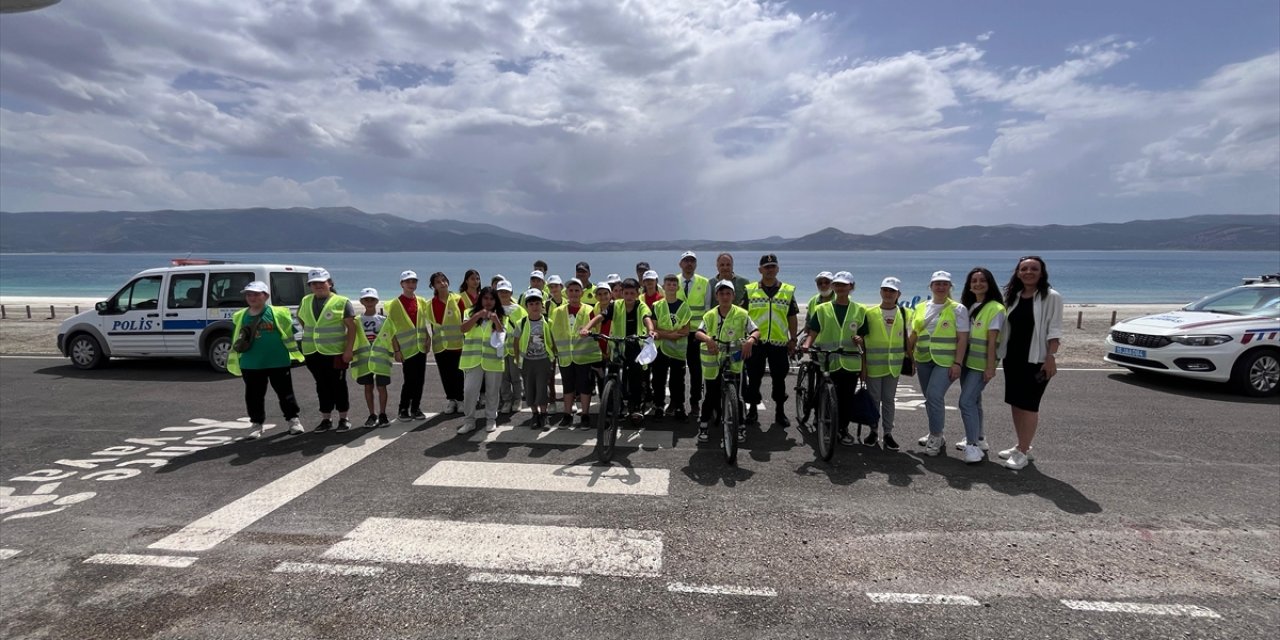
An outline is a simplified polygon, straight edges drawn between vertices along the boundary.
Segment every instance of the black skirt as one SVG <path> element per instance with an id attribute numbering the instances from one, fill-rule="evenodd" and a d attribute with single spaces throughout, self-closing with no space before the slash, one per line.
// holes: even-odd
<path id="1" fill-rule="evenodd" d="M 1049 381 L 1036 381 L 1036 375 L 1041 371 L 1042 365 L 1037 363 L 1017 362 L 1005 360 L 1003 364 L 1005 376 L 1005 402 L 1017 408 L 1032 412 L 1038 412 L 1041 400 Z"/>

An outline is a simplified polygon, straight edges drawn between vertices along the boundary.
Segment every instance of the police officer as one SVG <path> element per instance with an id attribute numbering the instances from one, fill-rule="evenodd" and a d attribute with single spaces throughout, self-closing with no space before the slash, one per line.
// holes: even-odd
<path id="1" fill-rule="evenodd" d="M 790 424 L 784 410 L 787 398 L 786 383 L 790 357 L 796 352 L 799 307 L 795 299 L 795 286 L 778 280 L 778 262 L 776 254 L 765 254 L 760 258 L 759 269 L 761 280 L 746 285 L 746 308 L 751 318 L 760 331 L 761 343 L 746 362 L 747 382 L 743 395 L 744 401 L 750 405 L 746 418 L 748 422 L 758 423 L 758 405 L 762 400 L 761 388 L 766 364 L 772 381 L 772 399 L 775 405 L 775 423 L 786 428 Z"/>

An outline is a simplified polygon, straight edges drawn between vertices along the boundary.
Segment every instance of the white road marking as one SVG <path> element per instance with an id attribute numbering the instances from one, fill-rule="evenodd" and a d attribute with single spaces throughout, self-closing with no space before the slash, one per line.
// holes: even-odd
<path id="1" fill-rule="evenodd" d="M 1179 605 L 1119 602 L 1068 600 L 1061 600 L 1062 604 L 1074 610 L 1158 615 L 1182 616 L 1217 619 L 1221 617 L 1218 613 L 1208 608 L 1194 605 Z"/>
<path id="2" fill-rule="evenodd" d="M 866 594 L 873 602 L 887 604 L 924 604 L 947 605 L 981 606 L 980 602 L 973 598 L 961 595 L 931 594 L 899 593 L 867 592 Z"/>
<path id="3" fill-rule="evenodd" d="M 368 518 L 322 555 L 327 559 L 418 564 L 458 565 L 478 569 L 540 573 L 569 573 L 617 576 L 657 576 L 661 569 L 663 545 L 661 531 L 460 522 L 387 518 Z"/>
<path id="4" fill-rule="evenodd" d="M 594 447 L 596 443 L 596 430 L 594 426 L 571 431 L 566 428 L 556 427 L 548 431 L 537 430 L 526 427 L 517 427 L 510 425 L 501 425 L 493 433 L 479 429 L 470 436 L 470 441 L 475 442 L 509 444 L 525 444 L 551 446 L 586 447 Z M 674 448 L 675 437 L 673 431 L 645 429 L 640 430 L 620 429 L 617 443 L 618 447 L 651 449 L 664 448 Z"/>
<path id="5" fill-rule="evenodd" d="M 417 486 L 468 487 L 490 489 L 548 491 L 638 495 L 667 495 L 670 471 L 665 469 L 631 468 L 620 466 L 564 465 L 450 461 L 446 460 L 438 463 L 412 483 Z"/>
<path id="6" fill-rule="evenodd" d="M 36 360 L 67 360 L 70 358 L 63 356 L 50 356 L 28 355 L 18 355 L 0 355 L 0 359 L 13 359 Z"/>
<path id="7" fill-rule="evenodd" d="M 150 566 L 170 568 L 185 568 L 190 566 L 199 559 L 191 556 L 162 556 L 139 554 L 97 554 L 85 560 L 84 563 L 129 565 L 142 566 Z"/>
<path id="8" fill-rule="evenodd" d="M 581 586 L 582 578 L 575 576 L 539 576 L 519 574 L 499 574 L 483 572 L 477 572 L 469 575 L 467 579 L 470 582 L 517 584 L 526 585 L 572 587 L 576 588 Z"/>
<path id="9" fill-rule="evenodd" d="M 674 582 L 668 584 L 668 591 L 680 593 L 690 593 L 720 595 L 745 596 L 774 597 L 778 594 L 773 588 L 759 588 L 724 585 L 697 585 Z"/>
<path id="10" fill-rule="evenodd" d="M 22 551 L 17 549 L 5 548 L 0 548 L 0 560 L 6 560 L 14 557 L 22 553 Z"/>
<path id="11" fill-rule="evenodd" d="M 405 424 L 387 431 L 380 431 L 336 449 L 266 485 L 189 524 L 179 531 L 152 544 L 148 548 L 191 552 L 211 549 L 245 528 L 342 471 L 387 446 L 418 425 Z M 436 414 L 427 414 L 429 419 Z"/>
<path id="12" fill-rule="evenodd" d="M 375 576 L 384 572 L 385 568 L 376 566 L 348 565 L 325 563 L 282 562 L 272 572 L 277 573 L 315 573 L 333 575 L 344 575 Z"/>

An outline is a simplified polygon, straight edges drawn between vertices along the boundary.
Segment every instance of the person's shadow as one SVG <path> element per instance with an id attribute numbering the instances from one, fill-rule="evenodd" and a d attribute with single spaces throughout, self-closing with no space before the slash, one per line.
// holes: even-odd
<path id="1" fill-rule="evenodd" d="M 718 440 L 713 438 L 711 442 L 704 445 L 700 445 L 690 458 L 688 464 L 680 470 L 693 481 L 701 485 L 710 487 L 722 484 L 727 487 L 734 487 L 752 477 L 755 472 L 735 465 L 730 465 L 726 462 Z"/>
<path id="2" fill-rule="evenodd" d="M 958 458 L 943 456 L 920 456 L 925 470 L 941 475 L 954 490 L 969 491 L 976 485 L 985 484 L 995 491 L 1011 496 L 1033 494 L 1052 502 L 1062 511 L 1076 515 L 1097 514 L 1103 511 L 1100 504 L 1086 496 L 1070 484 L 1047 475 L 1042 472 L 1032 463 L 1020 470 L 1011 470 L 987 460 L 982 463 L 971 465 Z"/>

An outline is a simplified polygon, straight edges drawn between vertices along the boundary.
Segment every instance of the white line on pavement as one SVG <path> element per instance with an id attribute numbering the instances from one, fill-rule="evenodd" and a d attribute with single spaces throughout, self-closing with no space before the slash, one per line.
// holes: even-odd
<path id="1" fill-rule="evenodd" d="M 7 548 L 0 548 L 0 560 L 6 560 L 14 557 L 20 554 L 22 550 Z"/>
<path id="2" fill-rule="evenodd" d="M 581 587 L 582 579 L 576 576 L 539 576 L 519 574 L 500 574 L 481 572 L 469 574 L 467 580 L 471 582 L 518 584 L 525 585 L 572 587 Z"/>
<path id="3" fill-rule="evenodd" d="M 403 425 L 362 438 L 329 452 L 317 459 L 189 524 L 179 531 L 152 544 L 149 548 L 191 552 L 211 549 L 245 528 L 342 471 L 395 441 L 409 431 L 417 427 L 417 423 Z M 435 414 L 427 414 L 430 419 Z"/>
<path id="4" fill-rule="evenodd" d="M 615 576 L 657 576 L 661 570 L 663 546 L 661 531 L 461 522 L 388 518 L 368 518 L 322 555 L 327 559 L 418 564 L 459 565 L 475 569 L 545 573 L 591 574 Z"/>
<path id="5" fill-rule="evenodd" d="M 566 428 L 556 427 L 548 431 L 542 431 L 529 428 L 505 425 L 490 433 L 479 429 L 469 438 L 473 442 L 508 444 L 527 444 L 549 446 L 594 447 L 596 443 L 596 429 L 593 427 L 571 431 Z M 670 431 L 621 429 L 616 443 L 619 447 L 652 449 L 661 448 L 674 448 L 674 433 Z"/>
<path id="6" fill-rule="evenodd" d="M 775 597 L 777 593 L 773 588 L 759 588 L 725 585 L 696 585 L 674 582 L 668 584 L 668 591 L 680 593 L 690 593 L 720 595 L 745 596 Z"/>
<path id="7" fill-rule="evenodd" d="M 445 460 L 438 463 L 412 483 L 418 486 L 468 487 L 490 489 L 572 492 L 637 495 L 667 495 L 670 471 L 665 469 L 633 468 L 618 466 L 531 464 L 492 462 L 470 462 Z"/>
<path id="8" fill-rule="evenodd" d="M 276 573 L 315 573 L 333 575 L 344 575 L 375 576 L 384 572 L 385 568 L 376 566 L 349 565 L 325 563 L 282 562 L 272 571 Z"/>
<path id="9" fill-rule="evenodd" d="M 1155 615 L 1186 616 L 1200 618 L 1221 618 L 1220 614 L 1209 608 L 1193 605 L 1179 605 L 1119 602 L 1068 600 L 1061 600 L 1062 604 L 1075 610 Z"/>
<path id="10" fill-rule="evenodd" d="M 64 356 L 51 356 L 29 355 L 18 355 L 0 355 L 0 359 L 14 359 L 37 360 L 67 360 L 68 358 Z"/>
<path id="11" fill-rule="evenodd" d="M 97 554 L 85 560 L 84 563 L 129 565 L 142 566 L 150 566 L 170 568 L 185 568 L 191 566 L 199 558 L 190 556 L 160 556 L 140 554 Z"/>
<path id="12" fill-rule="evenodd" d="M 949 605 L 981 606 L 980 602 L 973 598 L 961 595 L 929 594 L 900 593 L 869 592 L 865 594 L 874 602 L 888 604 L 926 604 Z"/>

